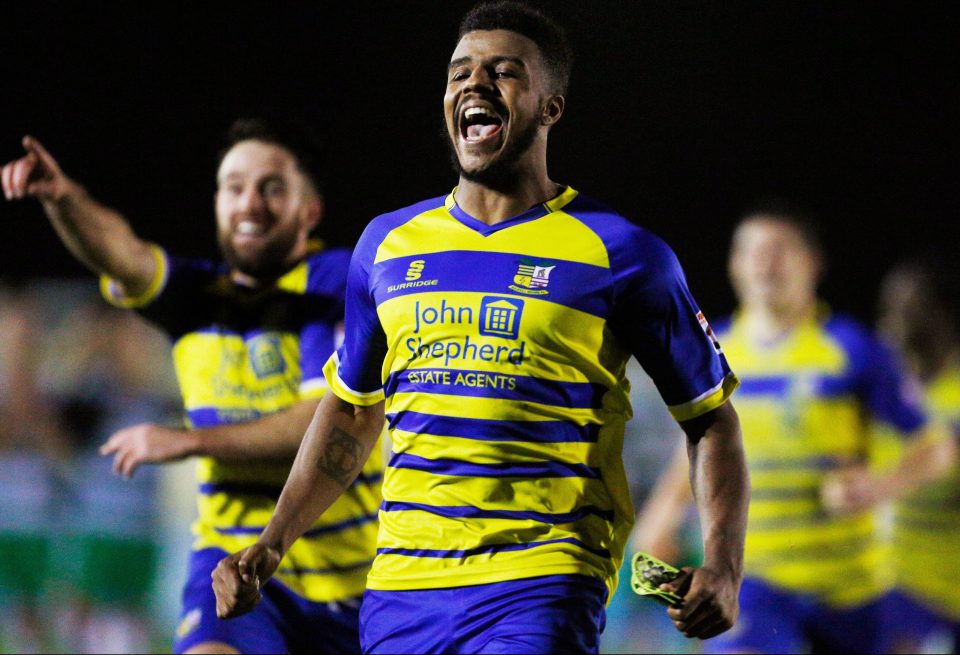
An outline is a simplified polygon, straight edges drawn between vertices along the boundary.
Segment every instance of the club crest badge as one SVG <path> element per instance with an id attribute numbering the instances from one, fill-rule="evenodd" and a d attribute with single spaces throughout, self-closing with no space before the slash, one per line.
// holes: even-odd
<path id="1" fill-rule="evenodd" d="M 516 275 L 514 275 L 513 282 L 508 288 L 515 292 L 530 295 L 547 295 L 549 292 L 547 288 L 549 284 L 551 274 L 557 266 L 551 262 L 537 262 L 526 260 L 520 260 Z"/>

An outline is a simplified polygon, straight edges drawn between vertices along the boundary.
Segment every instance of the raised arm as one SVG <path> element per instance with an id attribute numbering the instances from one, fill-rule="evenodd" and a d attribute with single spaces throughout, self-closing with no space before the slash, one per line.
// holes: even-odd
<path id="1" fill-rule="evenodd" d="M 750 488 L 738 416 L 730 401 L 700 417 L 681 424 L 687 436 L 687 448 L 690 465 L 690 481 L 698 509 L 704 543 L 703 565 L 671 584 L 661 587 L 684 596 L 682 605 L 667 610 L 677 629 L 687 636 L 707 639 L 726 631 L 734 625 L 738 612 L 738 596 L 743 573 L 743 556 Z"/>
<path id="2" fill-rule="evenodd" d="M 194 429 L 173 428 L 149 423 L 139 424 L 116 431 L 100 448 L 100 454 L 114 457 L 113 468 L 115 473 L 126 478 L 131 477 L 140 465 L 148 463 L 164 463 L 192 456 L 207 456 L 222 461 L 245 462 L 271 460 L 288 460 L 296 456 L 305 432 L 316 410 L 319 400 L 306 400 L 286 409 L 262 418 L 246 422 Z"/>
<path id="3" fill-rule="evenodd" d="M 217 615 L 222 618 L 230 618 L 249 612 L 260 599 L 259 589 L 275 572 L 283 556 L 291 546 L 326 509 L 352 484 L 375 446 L 383 426 L 384 412 L 383 402 L 367 407 L 357 406 L 342 400 L 332 393 L 327 393 L 320 402 L 300 446 L 290 474 L 279 499 L 276 510 L 256 544 L 221 560 L 213 574 L 213 586 L 217 599 Z"/>
<path id="4" fill-rule="evenodd" d="M 2 187 L 7 200 L 34 197 L 39 200 L 59 237 L 67 248 L 81 263 L 94 272 L 107 275 L 121 284 L 124 295 L 137 296 L 148 289 L 156 273 L 157 261 L 151 245 L 136 236 L 122 215 L 91 198 L 82 186 L 64 174 L 57 162 L 36 139 L 26 135 L 22 141 L 26 156 L 8 163 L 2 169 Z"/>

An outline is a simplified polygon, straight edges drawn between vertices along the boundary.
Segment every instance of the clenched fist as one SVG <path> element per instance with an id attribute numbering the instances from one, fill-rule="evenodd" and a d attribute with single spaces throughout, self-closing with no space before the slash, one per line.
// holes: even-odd
<path id="1" fill-rule="evenodd" d="M 212 573 L 212 584 L 216 597 L 216 610 L 219 618 L 226 619 L 237 617 L 252 610 L 261 600 L 261 587 L 278 568 L 282 555 L 275 549 L 260 543 L 254 545 L 222 559 Z"/>

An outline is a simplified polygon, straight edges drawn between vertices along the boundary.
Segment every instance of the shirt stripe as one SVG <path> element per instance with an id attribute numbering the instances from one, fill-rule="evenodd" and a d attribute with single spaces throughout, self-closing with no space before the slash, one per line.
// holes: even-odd
<path id="1" fill-rule="evenodd" d="M 450 558 L 459 558 L 468 557 L 479 554 L 489 554 L 501 552 L 524 550 L 555 544 L 564 543 L 572 544 L 586 551 L 602 557 L 610 557 L 609 550 L 591 548 L 579 540 L 572 538 L 559 538 L 535 542 L 491 545 L 462 550 L 442 550 L 395 548 L 378 548 L 378 554 L 417 557 Z"/>
<path id="2" fill-rule="evenodd" d="M 419 470 L 440 475 L 488 478 L 508 478 L 512 477 L 529 478 L 554 478 L 575 477 L 601 479 L 600 469 L 580 464 L 571 464 L 547 461 L 542 462 L 481 464 L 450 459 L 429 459 L 406 453 L 392 455 L 388 467 Z"/>
<path id="3" fill-rule="evenodd" d="M 542 443 L 565 443 L 569 442 L 596 443 L 599 432 L 599 426 L 595 424 L 580 426 L 568 421 L 513 421 L 460 417 L 450 417 L 410 411 L 402 411 L 387 415 L 390 428 L 413 433 L 454 437 L 478 440 Z"/>
<path id="4" fill-rule="evenodd" d="M 472 506 L 436 506 L 416 503 L 384 501 L 380 508 L 384 511 L 421 511 L 449 518 L 492 519 L 529 520 L 554 525 L 577 522 L 590 515 L 595 515 L 612 522 L 614 518 L 614 512 L 609 510 L 603 510 L 593 506 L 584 506 L 572 512 L 558 513 L 547 513 L 531 511 L 505 510 L 487 510 Z"/>

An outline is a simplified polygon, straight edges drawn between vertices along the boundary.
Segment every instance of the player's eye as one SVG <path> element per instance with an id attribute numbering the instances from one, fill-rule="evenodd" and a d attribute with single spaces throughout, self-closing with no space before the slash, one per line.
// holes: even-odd
<path id="1" fill-rule="evenodd" d="M 463 70 L 459 70 L 453 72 L 450 77 L 450 82 L 459 82 L 468 79 L 469 75 L 467 71 Z"/>
<path id="2" fill-rule="evenodd" d="M 281 182 L 274 179 L 263 184 L 261 191 L 265 197 L 275 197 L 281 195 L 286 192 L 286 186 Z"/>
<path id="3" fill-rule="evenodd" d="M 499 69 L 495 71 L 495 76 L 499 79 L 514 78 L 517 76 L 511 70 L 507 69 Z"/>

